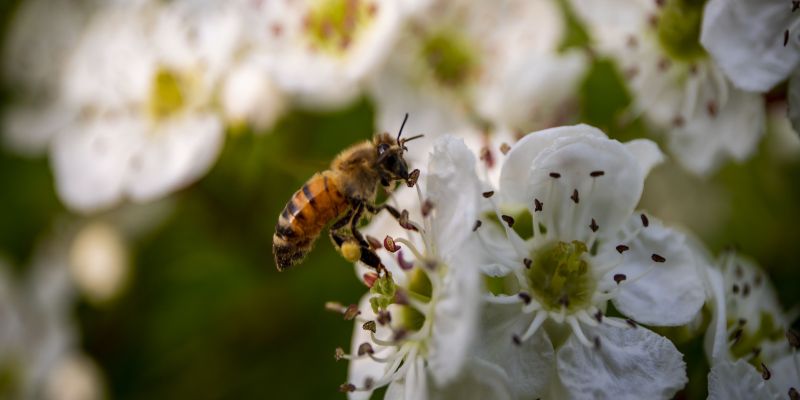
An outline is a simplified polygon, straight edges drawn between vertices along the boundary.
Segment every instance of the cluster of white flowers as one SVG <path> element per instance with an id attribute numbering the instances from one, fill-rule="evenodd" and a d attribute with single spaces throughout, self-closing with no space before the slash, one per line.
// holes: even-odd
<path id="1" fill-rule="evenodd" d="M 535 131 L 514 144 L 500 161 L 500 182 L 493 184 L 464 142 L 449 135 L 436 139 L 424 181 L 392 199 L 398 207 L 407 206 L 408 216 L 398 223 L 389 215 L 377 215 L 365 232 L 385 240 L 371 239 L 387 270 L 375 272 L 357 266 L 357 273 L 371 290 L 358 305 L 332 307 L 356 322 L 349 354 L 338 348 L 337 359 L 350 359 L 349 381 L 340 387 L 353 399 L 368 399 L 373 391 L 387 385 L 386 399 L 672 398 L 688 382 L 683 357 L 671 340 L 649 328 L 682 327 L 695 333 L 707 323 L 707 347 L 711 366 L 709 389 L 712 398 L 781 398 L 798 386 L 797 354 L 788 350 L 798 345 L 797 333 L 789 329 L 791 319 L 782 312 L 766 274 L 741 257 L 726 253 L 715 263 L 695 238 L 636 210 L 648 171 L 664 158 L 654 142 L 642 139 L 622 144 L 587 124 Z"/>

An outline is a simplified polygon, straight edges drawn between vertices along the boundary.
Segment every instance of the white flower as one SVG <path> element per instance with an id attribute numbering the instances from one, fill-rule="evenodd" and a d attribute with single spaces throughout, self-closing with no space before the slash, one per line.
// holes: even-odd
<path id="1" fill-rule="evenodd" d="M 280 1 L 246 2 L 243 6 L 247 17 L 248 39 L 254 53 L 261 54 L 267 63 L 277 85 L 303 105 L 315 107 L 337 107 L 353 100 L 361 91 L 364 81 L 383 60 L 392 49 L 397 32 L 404 17 L 400 0 L 303 0 L 299 1 Z"/>
<path id="2" fill-rule="evenodd" d="M 574 91 L 585 67 L 584 57 L 576 51 L 559 54 L 556 49 L 566 29 L 558 5 L 553 0 L 529 1 L 507 0 L 496 2 L 434 1 L 426 12 L 419 15 L 409 23 L 384 67 L 371 82 L 370 88 L 377 107 L 377 127 L 391 130 L 399 122 L 397 118 L 407 112 L 411 115 L 408 127 L 410 131 L 431 134 L 453 133 L 475 125 L 475 119 L 482 119 L 498 128 L 525 131 L 551 125 Z"/>
<path id="3" fill-rule="evenodd" d="M 149 201 L 163 196 L 196 180 L 208 170 L 217 157 L 223 142 L 223 123 L 213 108 L 214 92 L 226 62 L 235 50 L 238 24 L 229 20 L 231 14 L 209 7 L 203 14 L 181 2 L 168 5 L 130 4 L 109 7 L 96 15 L 68 63 L 62 87 L 62 102 L 76 113 L 74 121 L 57 135 L 51 149 L 58 193 L 68 206 L 80 211 L 92 211 L 112 205 L 122 200 Z"/>
<path id="4" fill-rule="evenodd" d="M 483 358 L 502 367 L 508 375 L 516 398 L 669 398 L 687 382 L 682 357 L 671 342 L 634 322 L 658 326 L 678 326 L 691 322 L 705 301 L 703 284 L 685 236 L 642 213 L 634 213 L 648 171 L 663 158 L 655 144 L 645 139 L 622 144 L 609 139 L 600 131 L 584 124 L 550 129 L 529 134 L 512 147 L 502 168 L 499 193 L 487 193 L 490 217 L 484 218 L 477 232 L 494 262 L 484 265 L 483 269 L 497 284 L 486 310 Z M 630 320 L 604 315 L 609 301 Z"/>
<path id="5" fill-rule="evenodd" d="M 733 252 L 728 252 L 719 258 L 716 268 L 708 269 L 706 277 L 710 291 L 709 297 L 712 307 L 712 322 L 706 335 L 706 343 L 712 367 L 709 376 L 709 399 L 781 399 L 792 396 L 790 391 L 800 389 L 800 359 L 795 348 L 800 345 L 800 338 L 795 331 L 787 331 L 790 322 L 778 302 L 777 295 L 765 272 L 761 270 L 750 260 Z M 795 345 L 787 345 L 786 338 L 794 337 Z"/>
<path id="6" fill-rule="evenodd" d="M 70 272 L 75 285 L 83 291 L 89 300 L 95 303 L 102 303 L 110 300 L 121 291 L 122 287 L 126 284 L 130 268 L 126 243 L 120 232 L 113 225 L 99 221 L 94 221 L 83 226 L 73 239 L 70 246 L 69 263 Z"/>
<path id="7" fill-rule="evenodd" d="M 493 367 L 470 363 L 481 303 L 481 283 L 474 245 L 470 245 L 471 229 L 463 221 L 473 221 L 477 214 L 480 185 L 474 171 L 476 159 L 462 142 L 447 135 L 436 142 L 432 155 L 424 191 L 420 191 L 425 210 L 424 215 L 413 215 L 412 219 L 421 218 L 422 226 L 413 223 L 417 232 L 400 233 L 393 243 L 401 247 L 399 251 L 387 243 L 387 250 L 396 250 L 395 254 L 381 252 L 381 259 L 389 271 L 375 281 L 369 294 L 362 300 L 353 338 L 349 382 L 344 388 L 350 391 L 350 399 L 368 398 L 374 389 L 388 385 L 386 399 L 416 399 L 439 398 L 452 390 L 474 389 L 493 394 L 496 383 L 478 371 L 492 370 Z M 364 232 L 386 234 L 385 223 L 376 221 Z M 462 379 L 463 376 L 476 376 L 481 379 Z M 368 323 L 376 330 L 370 331 Z"/>
<path id="8" fill-rule="evenodd" d="M 2 67 L 3 79 L 14 94 L 12 103 L 3 110 L 3 142 L 15 150 L 25 154 L 36 155 L 43 153 L 53 135 L 70 120 L 71 114 L 55 106 L 59 82 L 67 56 L 78 40 L 83 27 L 91 14 L 91 2 L 77 0 L 31 0 L 22 3 L 10 23 L 8 34 L 5 38 Z"/>
<path id="9" fill-rule="evenodd" d="M 702 44 L 729 79 L 740 89 L 753 92 L 766 92 L 785 79 L 800 66 L 800 11 L 794 7 L 791 1 L 781 0 L 709 0 L 705 8 L 700 39 Z"/>
<path id="10" fill-rule="evenodd" d="M 221 95 L 221 102 L 226 118 L 235 127 L 245 123 L 250 126 L 257 132 L 263 132 L 271 128 L 285 110 L 287 106 L 285 97 L 276 84 L 263 67 L 259 66 L 257 62 L 250 58 L 240 62 L 233 66 L 231 71 L 226 75 Z"/>
<path id="11" fill-rule="evenodd" d="M 79 398 L 89 400 L 100 399 L 102 379 L 96 368 L 88 367 L 92 363 L 80 353 L 77 334 L 69 318 L 74 293 L 69 278 L 66 262 L 66 244 L 56 240 L 45 242 L 36 252 L 32 265 L 24 279 L 16 281 L 5 263 L 0 262 L 0 374 L 11 379 L 0 388 L 0 398 L 33 398 L 62 399 Z M 68 365 L 79 359 L 84 360 L 78 370 Z M 57 397 L 50 397 L 56 388 L 60 389 Z"/>
<path id="12" fill-rule="evenodd" d="M 686 168 L 697 174 L 703 175 L 711 173 L 727 158 L 743 161 L 753 152 L 764 129 L 765 119 L 764 101 L 759 94 L 746 92 L 736 88 L 726 77 L 714 61 L 707 56 L 699 41 L 699 34 L 702 17 L 702 2 L 675 0 L 660 2 L 649 0 L 620 1 L 616 0 L 572 0 L 575 10 L 586 20 L 600 51 L 614 58 L 618 63 L 634 95 L 630 119 L 643 114 L 647 121 L 666 134 L 667 144 L 675 158 Z"/>

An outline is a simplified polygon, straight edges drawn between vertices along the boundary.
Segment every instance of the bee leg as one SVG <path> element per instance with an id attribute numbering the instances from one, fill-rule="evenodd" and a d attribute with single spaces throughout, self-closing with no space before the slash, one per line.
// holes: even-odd
<path id="1" fill-rule="evenodd" d="M 363 236 L 358 229 L 358 224 L 364 211 L 366 203 L 361 203 L 356 206 L 352 219 L 350 221 L 350 229 L 353 236 L 358 242 L 362 248 L 370 248 L 369 243 L 365 240 Z"/>
<path id="2" fill-rule="evenodd" d="M 388 211 L 394 218 L 399 220 L 401 217 L 401 213 L 397 209 L 392 206 L 387 204 L 383 204 L 379 206 L 366 203 L 365 202 L 365 206 L 370 213 L 375 214 L 379 212 L 384 209 Z"/>

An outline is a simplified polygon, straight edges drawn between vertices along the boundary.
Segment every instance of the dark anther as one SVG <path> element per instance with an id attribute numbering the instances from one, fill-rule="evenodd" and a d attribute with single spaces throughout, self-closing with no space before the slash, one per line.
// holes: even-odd
<path id="1" fill-rule="evenodd" d="M 800 333 L 797 331 L 793 329 L 788 329 L 785 334 L 788 342 L 790 346 L 796 349 L 800 348 Z"/>
<path id="2" fill-rule="evenodd" d="M 347 308 L 344 313 L 344 319 L 347 320 L 353 320 L 356 316 L 360 314 L 360 310 L 359 312 L 358 307 L 356 304 L 352 304 L 347 307 Z"/>
<path id="3" fill-rule="evenodd" d="M 800 392 L 798 392 L 798 390 L 791 386 L 788 392 L 788 393 L 790 400 L 800 400 Z"/>
<path id="4" fill-rule="evenodd" d="M 364 381 L 364 389 L 368 390 L 372 389 L 374 385 L 374 381 L 373 378 L 369 377 L 366 377 Z"/>
<path id="5" fill-rule="evenodd" d="M 534 199 L 534 212 L 541 211 L 542 211 L 543 203 L 537 199 Z"/>
<path id="6" fill-rule="evenodd" d="M 575 189 L 570 197 L 577 205 L 579 202 L 579 194 L 577 189 Z"/>
<path id="7" fill-rule="evenodd" d="M 494 192 L 495 191 L 486 191 L 488 192 L 483 192 L 482 194 L 484 198 L 489 198 L 493 196 Z"/>
<path id="8" fill-rule="evenodd" d="M 732 346 L 737 344 L 741 338 L 743 334 L 743 329 L 736 329 L 730 336 L 729 340 L 732 341 Z"/>
<path id="9" fill-rule="evenodd" d="M 504 142 L 500 145 L 500 149 L 501 153 L 505 155 L 510 151 L 511 147 L 511 146 Z"/>
<path id="10" fill-rule="evenodd" d="M 742 278 L 744 273 L 742 268 L 741 265 L 737 264 L 735 267 L 735 270 L 734 270 L 736 278 Z"/>
<path id="11" fill-rule="evenodd" d="M 521 339 L 518 335 L 514 334 L 513 336 L 512 334 L 512 341 L 515 345 L 520 346 L 522 343 Z"/>
<path id="12" fill-rule="evenodd" d="M 392 237 L 387 235 L 384 239 L 383 244 L 386 250 L 393 253 L 398 251 L 401 248 L 395 242 Z"/>
<path id="13" fill-rule="evenodd" d="M 640 215 L 642 223 L 644 227 L 648 227 L 649 225 L 649 221 L 648 217 L 644 214 L 642 214 Z"/>
<path id="14" fill-rule="evenodd" d="M 594 345 L 596 349 L 600 349 L 601 345 L 601 343 L 600 338 L 596 336 L 594 339 Z"/>
<path id="15" fill-rule="evenodd" d="M 712 100 L 707 102 L 706 106 L 708 114 L 713 118 L 717 117 L 718 110 L 718 106 L 716 102 Z"/>
<path id="16" fill-rule="evenodd" d="M 637 328 L 638 325 L 637 324 L 635 321 L 629 318 L 628 318 L 625 320 L 628 325 L 633 328 Z"/>
<path id="17" fill-rule="evenodd" d="M 335 350 L 335 352 L 334 357 L 336 361 L 338 361 L 342 359 L 347 355 L 341 347 L 337 347 Z"/>
<path id="18" fill-rule="evenodd" d="M 621 282 L 626 280 L 627 278 L 625 274 L 615 274 L 613 277 L 614 281 L 618 284 L 622 283 Z"/>
<path id="19" fill-rule="evenodd" d="M 629 247 L 623 244 L 619 244 L 621 245 L 616 246 L 616 250 L 621 254 L 630 249 L 629 248 Z"/>
<path id="20" fill-rule="evenodd" d="M 381 325 L 385 325 L 391 322 L 391 315 L 389 311 L 385 310 L 380 310 L 377 315 L 377 322 Z"/>
<path id="21" fill-rule="evenodd" d="M 405 259 L 401 250 L 397 254 L 398 263 L 401 269 L 406 270 L 410 270 L 414 267 L 414 263 L 406 260 Z"/>
<path id="22" fill-rule="evenodd" d="M 750 287 L 748 283 L 745 283 L 742 290 L 742 295 L 743 297 L 747 297 L 749 295 L 750 291 Z"/>
<path id="23" fill-rule="evenodd" d="M 740 290 L 738 284 L 733 284 L 732 288 L 732 292 L 735 294 L 738 294 L 739 290 Z"/>
<path id="24" fill-rule="evenodd" d="M 771 373 L 770 371 L 764 363 L 762 361 L 761 365 L 762 373 L 762 378 L 765 380 L 769 380 L 771 377 Z"/>
<path id="25" fill-rule="evenodd" d="M 482 221 L 478 220 L 477 219 L 474 225 L 472 230 L 473 232 L 477 231 L 478 228 L 482 225 Z"/>
<path id="26" fill-rule="evenodd" d="M 365 235 L 366 239 L 369 244 L 371 250 L 376 250 L 381 248 L 382 246 L 380 241 L 376 238 L 372 236 L 368 235 Z"/>
<path id="27" fill-rule="evenodd" d="M 663 7 L 665 3 L 665 0 L 655 0 L 656 5 L 659 7 Z"/>
<path id="28" fill-rule="evenodd" d="M 683 117 L 679 115 L 676 115 L 672 120 L 672 125 L 677 128 L 680 128 L 684 126 L 685 125 L 685 121 Z"/>
<path id="29" fill-rule="evenodd" d="M 412 224 L 411 223 L 409 219 L 409 213 L 406 209 L 401 212 L 401 216 L 399 220 L 399 224 L 405 229 L 413 231 L 417 231 L 417 228 Z"/>
<path id="30" fill-rule="evenodd" d="M 491 151 L 488 147 L 483 147 L 480 151 L 480 160 L 484 161 L 488 168 L 493 168 L 495 163 L 494 158 Z"/>
<path id="31" fill-rule="evenodd" d="M 595 219 L 592 219 L 590 224 L 589 226 L 592 231 L 595 232 L 599 229 L 599 227 L 596 222 Z"/>
<path id="32" fill-rule="evenodd" d="M 569 307 L 569 299 L 568 295 L 565 294 L 561 296 L 558 301 L 561 306 L 566 308 Z"/>
<path id="33" fill-rule="evenodd" d="M 420 174 L 420 170 L 418 169 L 414 169 L 409 175 L 409 176 L 407 180 L 407 186 L 409 187 L 413 187 L 416 183 L 418 179 Z"/>
<path id="34" fill-rule="evenodd" d="M 597 170 L 599 171 L 592 171 L 590 174 L 591 177 L 596 177 L 603 176 L 605 172 L 601 170 Z"/>
<path id="35" fill-rule="evenodd" d="M 423 217 L 427 217 L 433 209 L 434 205 L 433 204 L 430 200 L 425 200 L 422 205 L 421 208 L 421 213 Z"/>
<path id="36" fill-rule="evenodd" d="M 522 299 L 525 304 L 530 304 L 531 300 L 531 296 L 528 293 L 524 292 L 519 292 L 518 295 L 519 298 Z"/>
<path id="37" fill-rule="evenodd" d="M 598 323 L 600 323 L 602 322 L 603 314 L 600 310 L 596 310 L 598 311 L 594 314 L 594 318 L 596 319 Z"/>
<path id="38" fill-rule="evenodd" d="M 550 174 L 549 172 L 549 176 L 553 178 L 557 178 L 556 179 L 561 177 L 561 174 L 556 172 L 551 172 Z"/>
<path id="39" fill-rule="evenodd" d="M 406 338 L 407 334 L 408 336 L 408 331 L 407 331 L 403 329 L 399 329 L 395 331 L 394 330 L 394 335 L 393 337 L 394 341 L 401 341 Z"/>
<path id="40" fill-rule="evenodd" d="M 362 325 L 362 329 L 369 331 L 373 333 L 376 333 L 376 322 L 371 320 L 366 322 Z"/>
<path id="41" fill-rule="evenodd" d="M 509 228 L 513 227 L 515 221 L 513 217 L 506 215 L 501 215 L 502 220 L 506 222 L 509 227 Z"/>
<path id="42" fill-rule="evenodd" d="M 357 350 L 357 356 L 361 356 L 369 354 L 374 354 L 374 350 L 370 344 L 365 342 L 365 343 L 360 344 Z"/>
<path id="43" fill-rule="evenodd" d="M 399 305 L 408 305 L 409 301 L 407 293 L 403 290 L 397 289 L 399 290 L 396 290 L 394 298 L 394 302 Z"/>
<path id="44" fill-rule="evenodd" d="M 379 277 L 379 275 L 375 273 L 371 272 L 367 272 L 369 273 L 365 273 L 362 277 L 364 282 L 367 287 L 372 288 Z"/>
<path id="45" fill-rule="evenodd" d="M 530 269 L 532 265 L 532 260 L 528 258 L 524 258 L 523 261 L 523 263 L 527 269 Z"/>
<path id="46" fill-rule="evenodd" d="M 659 263 L 663 263 L 667 260 L 662 256 L 655 253 L 651 255 L 651 259 L 655 262 Z"/>
<path id="47" fill-rule="evenodd" d="M 788 44 L 789 36 L 789 31 L 787 28 L 784 33 L 784 42 L 783 44 L 785 48 Z"/>
<path id="48" fill-rule="evenodd" d="M 740 318 L 738 321 L 739 326 L 744 326 L 746 324 L 747 320 L 743 318 Z"/>
<path id="49" fill-rule="evenodd" d="M 338 390 L 343 393 L 354 392 L 356 389 L 355 385 L 354 385 L 350 383 L 346 383 L 341 385 L 340 385 Z"/>

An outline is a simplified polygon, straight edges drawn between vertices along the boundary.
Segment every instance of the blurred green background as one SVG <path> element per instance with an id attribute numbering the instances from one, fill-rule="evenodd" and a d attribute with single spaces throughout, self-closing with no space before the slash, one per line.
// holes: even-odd
<path id="1" fill-rule="evenodd" d="M 312 399 L 345 398 L 335 390 L 346 380 L 347 363 L 334 361 L 334 348 L 349 346 L 352 324 L 323 309 L 325 301 L 356 302 L 365 291 L 350 265 L 338 256 L 324 236 L 301 267 L 279 274 L 272 261 L 271 240 L 277 216 L 293 192 L 316 171 L 322 170 L 341 149 L 373 135 L 374 108 L 369 99 L 362 99 L 343 110 L 327 113 L 292 111 L 268 133 L 256 135 L 251 132 L 229 132 L 222 155 L 209 174 L 189 188 L 174 194 L 174 210 L 160 226 L 130 243 L 133 256 L 132 279 L 125 293 L 113 303 L 98 307 L 82 300 L 73 311 L 82 335 L 82 348 L 99 364 L 105 376 L 110 399 L 175 398 L 212 399 L 228 398 L 247 399 L 270 398 Z M 731 164 L 707 180 L 696 178 L 669 163 L 656 169 L 648 181 L 642 206 L 671 223 L 684 225 L 698 233 L 715 253 L 732 244 L 755 259 L 770 273 L 786 308 L 800 306 L 800 161 L 775 157 L 770 150 L 771 135 L 762 141 L 757 155 L 743 164 Z M 52 174 L 46 158 L 26 159 L 0 147 L 0 253 L 20 269 L 29 264 L 35 244 L 66 211 L 54 193 Z M 620 141 L 644 136 L 645 128 L 639 121 L 622 125 L 619 117 L 630 100 L 612 63 L 598 59 L 581 87 L 580 114 L 575 120 L 596 125 Z M 705 374 L 701 346 L 698 339 L 681 346 L 692 369 L 685 398 L 705 398 Z M 586 36 L 576 29 L 564 46 L 584 46 Z M 2 2 L 2 21 L 7 22 L 14 2 Z"/>

